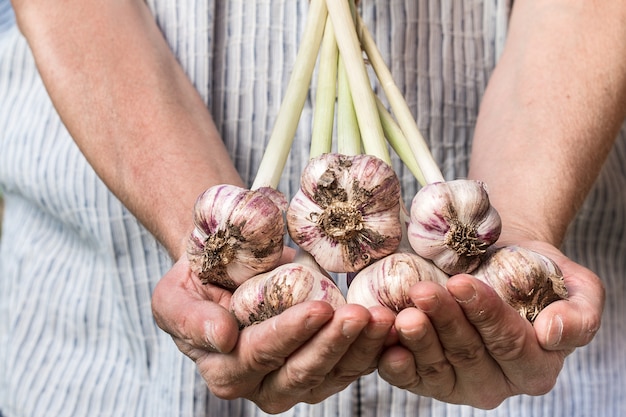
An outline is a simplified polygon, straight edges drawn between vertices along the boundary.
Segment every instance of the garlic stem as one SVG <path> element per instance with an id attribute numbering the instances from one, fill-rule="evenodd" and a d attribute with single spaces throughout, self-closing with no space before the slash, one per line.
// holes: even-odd
<path id="1" fill-rule="evenodd" d="M 363 59 L 360 42 L 357 35 L 355 26 L 349 3 L 344 0 L 326 0 L 329 15 L 332 20 L 340 53 L 345 65 L 346 70 L 349 75 L 349 84 L 360 129 L 364 148 L 366 153 L 377 157 L 391 166 L 391 161 L 384 137 L 382 127 L 370 81 Z"/>
<path id="2" fill-rule="evenodd" d="M 339 59 L 338 96 L 338 130 L 337 134 L 338 140 L 338 153 L 346 155 L 356 155 L 362 153 L 361 139 L 361 135 L 349 85 L 348 76 L 345 66 L 344 59 L 340 55 Z M 355 23 L 356 15 L 356 6 L 354 0 L 348 0 L 353 24 Z"/>
<path id="3" fill-rule="evenodd" d="M 422 186 L 425 185 L 425 179 L 415 157 L 405 136 L 401 129 L 393 117 L 387 110 L 379 98 L 377 98 L 377 104 L 384 133 L 388 141 L 396 153 Z"/>
<path id="4" fill-rule="evenodd" d="M 318 72 L 318 81 L 316 93 L 310 153 L 310 158 L 314 158 L 322 154 L 331 152 L 334 120 L 335 102 L 337 95 L 338 48 L 336 43 L 334 31 L 330 18 L 327 15 L 326 19 L 325 28 L 320 51 L 320 56 Z"/>
<path id="5" fill-rule="evenodd" d="M 369 31 L 361 18 L 357 15 L 357 24 L 359 31 L 362 46 L 376 74 L 395 115 L 399 125 L 405 136 L 423 174 L 426 183 L 444 182 L 444 177 L 433 158 L 429 148 L 421 133 L 413 116 L 401 92 L 395 83 L 390 71 L 384 61 Z M 335 3 L 329 0 L 326 4 Z M 337 3 L 344 3 L 341 1 L 334 1 Z"/>
<path id="6" fill-rule="evenodd" d="M 348 80 L 348 76 L 345 67 L 344 60 L 340 55 L 339 60 L 337 87 L 337 137 L 338 153 L 346 155 L 356 155 L 362 153 L 361 146 L 361 135 Z"/>
<path id="7" fill-rule="evenodd" d="M 328 11 L 324 0 L 311 0 L 303 35 L 294 64 L 291 76 L 265 151 L 256 176 L 251 189 L 254 190 L 266 186 L 274 188 L 278 186 L 295 134 L 306 98 L 309 91 L 310 84 L 323 36 L 326 19 Z"/>
<path id="8" fill-rule="evenodd" d="M 411 246 L 408 235 L 408 227 L 410 223 L 410 213 L 403 200 L 401 198 L 400 205 L 399 216 L 402 228 L 402 236 L 401 241 L 398 248 L 395 252 L 416 253 Z"/>

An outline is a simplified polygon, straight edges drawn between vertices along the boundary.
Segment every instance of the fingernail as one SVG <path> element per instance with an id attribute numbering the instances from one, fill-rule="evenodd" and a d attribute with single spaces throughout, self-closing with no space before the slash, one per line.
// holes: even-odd
<path id="1" fill-rule="evenodd" d="M 379 339 L 385 337 L 389 332 L 391 328 L 391 324 L 381 323 L 375 323 L 365 327 L 364 331 L 367 336 L 371 339 Z"/>
<path id="2" fill-rule="evenodd" d="M 403 328 L 399 329 L 399 332 L 403 338 L 409 341 L 418 341 L 423 338 L 427 330 L 425 326 L 420 326 L 412 328 Z"/>
<path id="3" fill-rule="evenodd" d="M 360 334 L 360 333 L 363 329 L 364 322 L 354 321 L 345 321 L 343 324 L 342 329 L 342 333 L 346 338 L 350 338 L 355 337 Z"/>
<path id="4" fill-rule="evenodd" d="M 454 296 L 457 302 L 462 303 L 468 303 L 474 300 L 477 296 L 475 287 L 471 284 L 467 283 L 456 285 L 452 288 L 454 288 Z"/>
<path id="5" fill-rule="evenodd" d="M 427 313 L 431 312 L 436 309 L 439 304 L 439 298 L 435 295 L 425 297 L 413 299 L 413 301 L 417 308 L 419 308 L 422 312 Z"/>
<path id="6" fill-rule="evenodd" d="M 216 344 L 214 341 L 214 323 L 211 321 L 206 321 L 205 324 L 204 329 L 206 344 L 206 349 L 209 350 L 216 352 L 221 353 L 221 350 L 217 348 Z"/>
<path id="7" fill-rule="evenodd" d="M 332 317 L 333 313 L 325 313 L 321 314 L 311 314 L 305 321 L 304 325 L 306 330 L 313 330 L 317 331 L 318 330 L 325 325 L 328 320 Z"/>
<path id="8" fill-rule="evenodd" d="M 557 346 L 560 342 L 562 338 L 563 328 L 563 321 L 560 315 L 554 315 L 549 324 L 547 332 L 546 341 L 547 346 Z"/>

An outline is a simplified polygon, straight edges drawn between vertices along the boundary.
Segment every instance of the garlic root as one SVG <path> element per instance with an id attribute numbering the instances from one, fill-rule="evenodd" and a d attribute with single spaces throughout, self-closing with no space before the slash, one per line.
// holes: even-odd
<path id="1" fill-rule="evenodd" d="M 496 242 L 501 232 L 501 220 L 499 215 L 490 203 L 485 185 L 481 181 L 465 180 L 455 180 L 429 184 L 420 189 L 413 199 L 411 207 L 411 221 L 408 227 L 408 240 L 417 254 L 431 260 L 441 269 L 448 274 L 469 273 L 478 267 L 489 246 Z"/>

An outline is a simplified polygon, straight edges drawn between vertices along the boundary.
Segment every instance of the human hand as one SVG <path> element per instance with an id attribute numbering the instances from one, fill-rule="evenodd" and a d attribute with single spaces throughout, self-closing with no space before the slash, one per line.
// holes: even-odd
<path id="1" fill-rule="evenodd" d="M 329 304 L 317 301 L 300 304 L 277 316 L 239 331 L 237 322 L 229 311 L 230 291 L 211 285 L 202 285 L 190 272 L 186 258 L 182 257 L 160 281 L 153 295 L 153 312 L 158 325 L 171 335 L 179 350 L 194 361 L 211 391 L 219 397 L 229 399 L 246 398 L 254 402 L 266 412 L 277 413 L 288 409 L 299 402 L 316 403 L 341 390 L 360 376 L 371 372 L 376 368 L 377 360 L 388 340 L 395 316 L 385 308 L 368 310 L 358 305 L 347 305 L 334 312 Z"/>
<path id="2" fill-rule="evenodd" d="M 494 408 L 507 398 L 518 394 L 541 395 L 553 388 L 566 356 L 576 348 L 589 343 L 599 328 L 604 302 L 604 289 L 598 277 L 592 272 L 568 259 L 553 246 L 539 242 L 524 242 L 519 244 L 549 256 L 562 268 L 570 299 L 552 303 L 537 316 L 533 325 L 500 299 L 490 287 L 469 275 L 456 275 L 447 282 L 447 289 L 432 283 L 422 282 L 412 288 L 410 295 L 417 308 L 406 309 L 398 314 L 395 326 L 399 334 L 400 344 L 385 350 L 379 364 L 379 373 L 388 382 L 417 394 L 432 397 L 446 402 L 466 404 L 485 409 Z"/>

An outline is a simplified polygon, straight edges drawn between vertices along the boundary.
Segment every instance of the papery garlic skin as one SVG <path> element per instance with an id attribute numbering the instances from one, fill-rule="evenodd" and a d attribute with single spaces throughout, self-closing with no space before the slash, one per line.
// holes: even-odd
<path id="1" fill-rule="evenodd" d="M 384 306 L 397 313 L 406 308 L 415 306 L 408 294 L 410 288 L 421 281 L 430 281 L 444 285 L 448 279 L 448 275 L 435 266 L 432 262 L 413 253 L 405 252 L 397 252 L 377 261 L 360 271 L 352 281 L 349 287 L 346 298 L 348 303 L 360 304 L 368 308 L 376 306 Z"/>
<path id="2" fill-rule="evenodd" d="M 271 271 L 252 277 L 237 288 L 231 298 L 231 311 L 239 322 L 241 328 L 266 320 L 283 312 L 294 305 L 307 301 L 315 300 L 324 301 L 332 305 L 335 310 L 346 303 L 343 295 L 333 280 L 316 268 L 298 263 L 289 263 L 277 267 Z"/>
<path id="3" fill-rule="evenodd" d="M 441 269 L 448 274 L 469 273 L 478 267 L 488 247 L 497 241 L 501 231 L 501 220 L 497 211 L 490 203 L 484 182 L 471 180 L 454 180 L 425 185 L 415 196 L 411 205 L 411 221 L 408 228 L 408 238 L 412 248 L 419 255 L 431 260 Z"/>
<path id="4" fill-rule="evenodd" d="M 479 268 L 473 272 L 474 276 L 492 287 L 498 295 L 532 323 L 536 317 L 546 306 L 555 301 L 568 298 L 568 294 L 562 273 L 558 266 L 549 258 L 537 252 L 518 246 L 506 246 L 495 250 L 489 257 L 485 259 Z"/>
<path id="5" fill-rule="evenodd" d="M 199 277 L 203 284 L 211 283 L 230 289 L 234 289 L 249 278 L 262 272 L 268 271 L 278 264 L 283 250 L 285 230 L 283 212 L 273 201 L 280 201 L 280 195 L 270 199 L 267 195 L 272 189 L 254 191 L 227 184 L 222 184 L 211 187 L 198 197 L 194 209 L 194 228 L 187 242 L 187 254 L 192 271 Z"/>
<path id="6" fill-rule="evenodd" d="M 368 155 L 349 156 L 338 154 L 325 154 L 311 160 L 302 173 L 300 189 L 292 199 L 287 212 L 287 226 L 289 234 L 295 243 L 311 254 L 324 269 L 333 272 L 353 272 L 361 269 L 373 261 L 394 252 L 400 242 L 402 231 L 399 215 L 400 205 L 400 185 L 396 174 L 390 166 L 378 158 Z"/>

